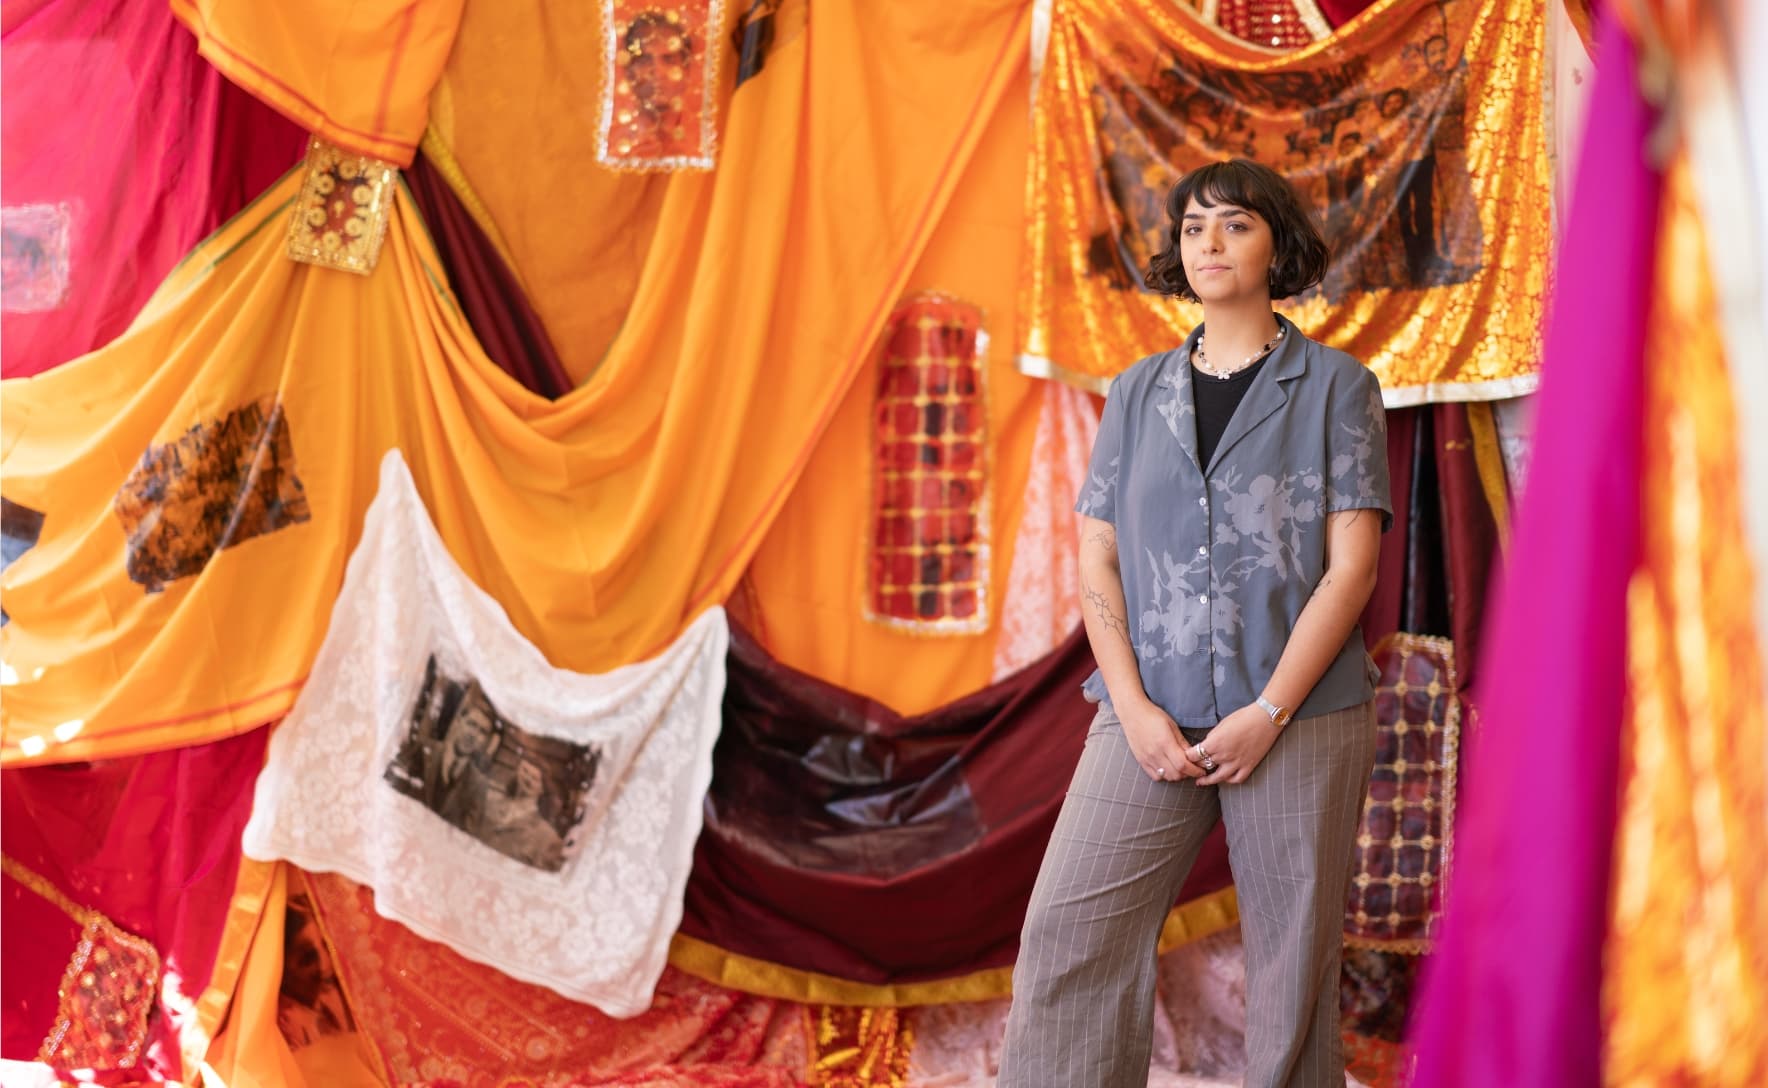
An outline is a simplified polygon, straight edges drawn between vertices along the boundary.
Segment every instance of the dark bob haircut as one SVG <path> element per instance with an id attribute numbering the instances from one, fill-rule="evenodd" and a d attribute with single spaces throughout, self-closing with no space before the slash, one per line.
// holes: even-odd
<path id="1" fill-rule="evenodd" d="M 1181 232 L 1184 215 L 1193 198 L 1205 209 L 1227 204 L 1254 211 L 1270 226 L 1273 236 L 1273 266 L 1269 279 L 1272 300 L 1295 296 L 1322 281 L 1330 253 L 1322 235 L 1290 184 L 1272 169 L 1247 159 L 1234 159 L 1201 166 L 1185 174 L 1172 188 L 1166 202 L 1170 225 L 1166 245 L 1151 261 L 1143 282 L 1153 291 L 1195 302 L 1197 298 L 1186 277 L 1181 256 Z"/>

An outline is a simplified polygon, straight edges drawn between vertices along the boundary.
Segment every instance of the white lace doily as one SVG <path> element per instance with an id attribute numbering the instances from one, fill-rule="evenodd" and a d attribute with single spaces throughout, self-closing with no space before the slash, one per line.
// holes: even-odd
<path id="1" fill-rule="evenodd" d="M 314 668 L 289 716 L 273 734 L 242 845 L 247 856 L 339 873 L 373 888 L 377 912 L 469 957 L 619 1017 L 646 1010 L 679 919 L 720 720 L 729 629 L 722 609 L 710 609 L 658 658 L 593 676 L 558 670 L 518 633 L 498 603 L 466 578 L 437 534 L 403 461 L 395 450 L 382 462 L 379 493 L 370 508 Z M 408 742 L 412 713 L 432 654 L 440 674 L 477 683 L 501 717 L 531 735 L 595 749 L 600 755 L 577 824 L 568 832 L 564 867 L 550 872 L 494 849 L 387 782 L 388 767 Z"/>

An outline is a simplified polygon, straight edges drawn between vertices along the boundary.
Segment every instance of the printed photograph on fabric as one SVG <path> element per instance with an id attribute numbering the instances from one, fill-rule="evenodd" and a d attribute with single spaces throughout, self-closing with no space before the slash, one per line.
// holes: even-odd
<path id="1" fill-rule="evenodd" d="M 283 972 L 277 1000 L 277 1025 L 292 1050 L 307 1047 L 324 1037 L 353 1033 L 357 1029 L 308 894 L 304 891 L 289 895 L 285 915 Z"/>
<path id="2" fill-rule="evenodd" d="M 514 860 L 544 871 L 559 871 L 574 854 L 602 753 L 598 748 L 531 733 L 502 716 L 475 679 L 459 679 L 443 674 L 433 654 L 426 664 L 424 680 L 410 712 L 407 733 L 382 777 L 396 791 L 417 801 L 451 825 Z"/>

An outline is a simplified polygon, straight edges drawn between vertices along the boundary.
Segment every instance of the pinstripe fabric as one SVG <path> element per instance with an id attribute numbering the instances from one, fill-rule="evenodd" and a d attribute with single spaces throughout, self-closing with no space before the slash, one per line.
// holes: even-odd
<path id="1" fill-rule="evenodd" d="M 1241 912 L 1248 971 L 1247 1085 L 1251 1088 L 1339 1088 L 1345 1083 L 1338 1031 L 1337 978 L 1353 839 L 1374 756 L 1375 732 L 1372 703 L 1292 721 L 1245 784 L 1209 788 L 1150 780 L 1135 762 L 1115 715 L 1106 704 L 1095 718 L 1034 888 L 1021 944 L 998 1084 L 1002 1088 L 1114 1088 L 1146 1085 L 1152 1042 L 1156 940 L 1163 920 L 1216 819 L 1225 819 Z"/>

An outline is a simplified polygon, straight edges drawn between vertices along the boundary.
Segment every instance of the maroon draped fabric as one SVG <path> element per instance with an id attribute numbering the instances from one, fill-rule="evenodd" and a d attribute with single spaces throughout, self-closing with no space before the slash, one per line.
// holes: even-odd
<path id="1" fill-rule="evenodd" d="M 0 27 L 0 128 L 5 133 L 0 188 L 5 207 L 0 272 L 0 375 L 15 377 L 42 372 L 105 344 L 123 331 L 177 260 L 302 158 L 304 132 L 226 80 L 197 54 L 195 38 L 176 23 L 165 0 L 46 0 L 7 6 Z"/>
<path id="2" fill-rule="evenodd" d="M 261 729 L 229 740 L 131 758 L 10 770 L 0 773 L 0 846 L 6 855 L 45 879 L 76 905 L 100 911 L 115 925 L 154 944 L 170 985 L 192 1005 L 208 985 L 238 872 L 241 833 L 250 811 L 254 783 L 263 761 L 268 731 Z M 0 931 L 1 1058 L 33 1060 L 56 1017 L 58 987 L 74 951 L 75 923 L 35 892 L 9 878 L 1 885 L 6 923 Z M 193 1072 L 182 1069 L 176 1037 L 182 1015 L 160 1004 L 138 1068 L 164 1078 L 184 1079 Z"/>
<path id="3" fill-rule="evenodd" d="M 405 174 L 409 189 L 431 233 L 466 318 L 487 354 L 503 369 L 530 390 L 554 400 L 574 387 L 541 323 L 516 278 L 444 178 L 420 153 Z"/>
<path id="4" fill-rule="evenodd" d="M 874 985 L 943 978 L 1012 963 L 1033 881 L 1095 709 L 1078 690 L 1095 665 L 1083 632 L 1078 631 L 1050 655 L 1001 683 L 927 714 L 909 717 L 785 667 L 740 630 L 734 631 L 721 735 L 681 931 L 739 954 Z M 1217 828 L 1180 896 L 1182 902 L 1229 884 L 1224 836 Z"/>
<path id="5" fill-rule="evenodd" d="M 1478 475 L 1466 405 L 1454 402 L 1388 411 L 1388 450 L 1392 490 L 1397 514 L 1394 526 L 1382 539 L 1377 585 L 1360 623 L 1369 646 L 1394 630 L 1445 637 L 1454 641 L 1459 688 L 1469 693 L 1477 674 L 1490 577 L 1497 554 L 1497 523 Z"/>

